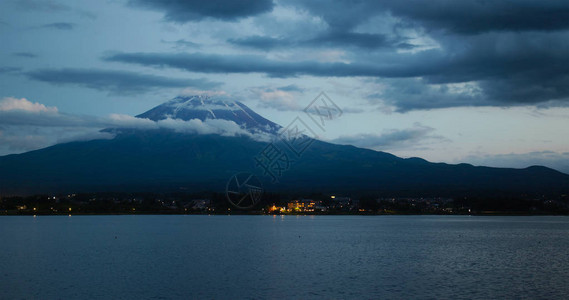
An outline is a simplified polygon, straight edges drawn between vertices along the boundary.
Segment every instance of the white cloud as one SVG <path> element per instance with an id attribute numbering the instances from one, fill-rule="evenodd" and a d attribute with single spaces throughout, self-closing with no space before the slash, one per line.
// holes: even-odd
<path id="1" fill-rule="evenodd" d="M 0 111 L 23 111 L 37 113 L 45 112 L 50 113 L 57 113 L 58 109 L 55 107 L 47 107 L 43 104 L 38 103 L 29 101 L 25 98 L 20 99 L 12 97 L 4 97 L 0 102 Z"/>
<path id="2" fill-rule="evenodd" d="M 193 119 L 186 121 L 179 119 L 168 118 L 163 120 L 155 121 L 139 118 L 127 115 L 112 114 L 109 119 L 113 127 L 119 128 L 138 129 L 144 129 L 148 130 L 155 129 L 168 129 L 183 133 L 190 133 L 206 135 L 207 134 L 216 134 L 224 136 L 247 136 L 259 141 L 267 141 L 271 139 L 270 135 L 260 132 L 251 132 L 243 128 L 233 121 L 218 119 L 206 119 L 204 122 L 199 119 Z"/>
<path id="3" fill-rule="evenodd" d="M 75 115 L 59 113 L 57 107 L 47 107 L 43 104 L 31 102 L 24 98 L 20 99 L 7 97 L 0 102 L 0 155 L 23 152 L 43 148 L 59 143 L 113 138 L 114 134 L 99 131 L 106 128 L 151 130 L 156 129 L 167 129 L 182 133 L 201 134 L 216 134 L 224 136 L 246 136 L 258 141 L 268 142 L 273 138 L 270 134 L 258 131 L 250 132 L 233 121 L 218 119 L 207 119 L 203 122 L 199 119 L 194 119 L 187 121 L 169 118 L 157 121 L 120 114 L 111 114 L 107 117 L 100 117 Z"/>
<path id="4" fill-rule="evenodd" d="M 299 90 L 286 90 L 281 88 L 257 87 L 249 89 L 254 95 L 254 96 L 260 100 L 260 106 L 268 108 L 273 108 L 282 111 L 297 111 L 301 110 L 301 108 L 297 101 L 298 96 L 301 91 Z"/>
<path id="5" fill-rule="evenodd" d="M 0 143 L 4 146 L 0 148 L 0 149 L 4 147 L 10 151 L 27 151 L 37 149 L 45 146 L 49 144 L 48 138 L 42 135 L 36 134 L 27 134 L 25 135 L 6 135 L 0 136 Z"/>
<path id="6" fill-rule="evenodd" d="M 154 121 L 147 119 L 141 118 L 137 118 L 129 115 L 119 114 L 112 114 L 106 119 L 102 119 L 100 120 L 102 124 L 107 124 L 103 126 L 110 126 L 122 128 L 128 128 L 149 129 L 157 129 L 158 127 Z"/>
<path id="7" fill-rule="evenodd" d="M 25 152 L 50 146 L 58 143 L 78 140 L 78 137 L 94 131 L 92 128 L 71 127 L 47 127 L 25 126 L 4 126 L 3 129 L 2 135 L 0 135 L 0 155 Z"/>
<path id="8" fill-rule="evenodd" d="M 218 96 L 229 96 L 227 95 L 229 94 L 224 91 L 208 90 L 203 90 L 192 88 L 186 88 L 179 92 L 180 96 L 192 96 L 197 95 Z"/>

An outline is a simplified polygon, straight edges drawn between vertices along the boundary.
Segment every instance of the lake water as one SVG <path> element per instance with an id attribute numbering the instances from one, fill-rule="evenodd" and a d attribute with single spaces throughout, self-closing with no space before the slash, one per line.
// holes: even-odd
<path id="1" fill-rule="evenodd" d="M 133 215 L 129 216 L 76 216 L 0 217 L 0 299 L 7 299 L 128 299 L 213 298 L 217 299 L 312 298 L 432 298 L 549 298 L 566 299 L 569 294 L 569 217 L 482 217 L 460 216 L 235 216 L 151 216 Z"/>

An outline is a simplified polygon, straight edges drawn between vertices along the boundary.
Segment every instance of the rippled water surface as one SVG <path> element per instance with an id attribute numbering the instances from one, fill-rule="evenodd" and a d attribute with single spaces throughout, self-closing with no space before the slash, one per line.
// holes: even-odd
<path id="1" fill-rule="evenodd" d="M 516 298 L 566 298 L 569 293 L 569 217 L 480 217 L 458 216 L 186 216 L 72 216 L 0 217 L 0 299 L 144 298 L 149 299 L 189 298 L 327 298 Z"/>

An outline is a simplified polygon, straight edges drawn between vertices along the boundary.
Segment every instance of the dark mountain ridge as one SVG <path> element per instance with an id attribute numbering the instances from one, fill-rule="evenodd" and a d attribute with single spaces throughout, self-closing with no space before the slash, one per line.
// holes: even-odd
<path id="1" fill-rule="evenodd" d="M 255 172 L 263 181 L 266 189 L 272 191 L 296 191 L 334 193 L 377 192 L 385 195 L 410 196 L 445 196 L 479 194 L 542 195 L 566 194 L 569 190 L 569 175 L 547 168 L 537 166 L 521 169 L 478 167 L 466 164 L 453 165 L 442 163 L 432 163 L 419 158 L 403 159 L 387 153 L 343 145 L 337 145 L 317 140 L 274 182 L 257 166 L 254 159 L 268 144 L 246 136 L 224 136 L 213 134 L 204 135 L 181 133 L 166 129 L 118 131 L 115 138 L 108 140 L 97 140 L 65 143 L 25 153 L 0 157 L 0 191 L 3 195 L 18 194 L 88 192 L 105 191 L 223 191 L 229 178 L 237 172 Z M 227 102 L 210 101 L 206 98 L 190 97 L 185 100 L 177 98 L 138 116 L 155 120 L 163 118 L 179 118 L 183 120 L 221 118 L 235 122 L 248 129 L 272 132 L 281 127 L 258 115 L 241 103 L 226 106 Z"/>

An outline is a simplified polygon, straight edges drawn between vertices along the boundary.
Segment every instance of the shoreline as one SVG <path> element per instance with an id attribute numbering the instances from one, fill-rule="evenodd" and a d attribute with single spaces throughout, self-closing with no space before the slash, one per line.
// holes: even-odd
<path id="1" fill-rule="evenodd" d="M 0 212 L 0 217 L 5 216 L 31 216 L 35 217 L 42 216 L 120 216 L 134 216 L 138 215 L 147 216 L 166 216 L 170 215 L 175 216 L 185 215 L 200 216 L 228 216 L 233 215 L 237 216 L 241 215 L 262 216 L 474 216 L 472 217 L 481 216 L 569 216 L 569 214 L 551 213 L 546 212 L 540 213 L 512 212 L 489 212 L 467 213 L 458 213 L 454 214 L 450 213 L 418 213 L 406 212 L 384 213 L 303 213 L 275 214 L 259 212 L 238 212 L 235 211 L 227 213 L 187 213 L 171 212 L 167 213 L 163 212 L 148 212 L 126 213 L 119 212 L 113 213 L 86 213 L 82 212 L 72 213 L 26 213 Z"/>

